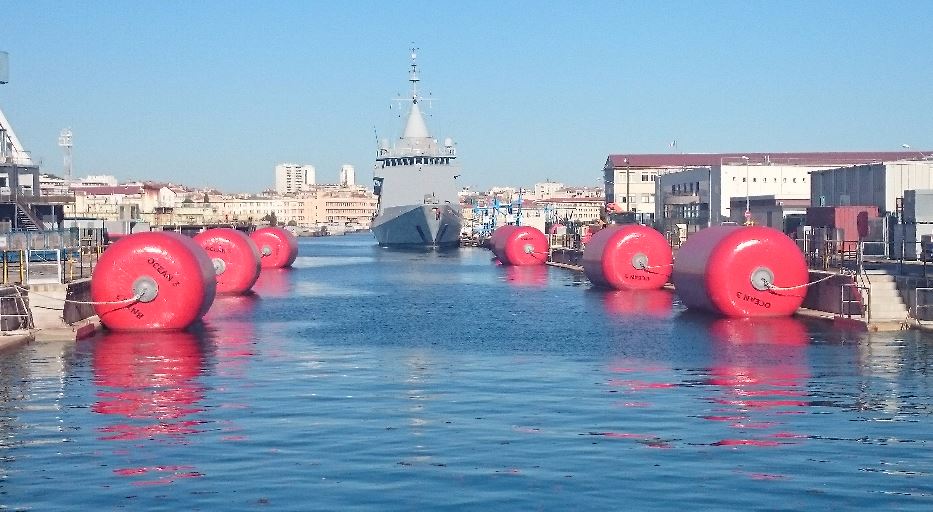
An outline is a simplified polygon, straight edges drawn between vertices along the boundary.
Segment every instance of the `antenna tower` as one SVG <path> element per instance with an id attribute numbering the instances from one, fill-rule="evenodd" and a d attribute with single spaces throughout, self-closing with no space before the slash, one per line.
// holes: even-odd
<path id="1" fill-rule="evenodd" d="M 72 153 L 73 143 L 72 132 L 70 128 L 67 128 L 61 131 L 58 144 L 62 148 L 64 155 L 64 164 L 63 162 L 64 179 L 66 186 L 71 183 L 72 173 Z"/>

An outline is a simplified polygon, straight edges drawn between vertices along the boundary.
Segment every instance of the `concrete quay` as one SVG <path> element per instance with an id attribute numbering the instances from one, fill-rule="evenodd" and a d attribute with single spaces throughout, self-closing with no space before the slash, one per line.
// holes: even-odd
<path id="1" fill-rule="evenodd" d="M 2 312 L 2 330 L 0 330 L 0 351 L 31 342 L 74 341 L 92 335 L 103 328 L 91 305 L 82 303 L 90 300 L 90 279 L 83 279 L 66 284 L 54 283 L 35 284 L 25 287 L 14 285 L 0 289 L 0 296 L 5 299 L 0 305 Z"/>
<path id="2" fill-rule="evenodd" d="M 29 306 L 31 311 L 35 336 L 38 341 L 73 341 L 91 335 L 100 328 L 100 322 L 96 315 L 92 305 L 81 303 L 90 301 L 90 277 L 65 284 L 55 283 L 32 285 L 28 287 Z"/>

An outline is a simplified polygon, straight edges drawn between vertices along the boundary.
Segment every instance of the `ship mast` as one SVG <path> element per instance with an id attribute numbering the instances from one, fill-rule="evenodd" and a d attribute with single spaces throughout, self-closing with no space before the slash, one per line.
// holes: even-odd
<path id="1" fill-rule="evenodd" d="M 417 85 L 420 80 L 417 73 L 417 51 L 420 49 L 414 46 L 411 50 L 411 67 L 409 80 L 412 84 L 412 103 L 413 105 L 418 103 L 418 96 Z"/>
<path id="2" fill-rule="evenodd" d="M 403 134 L 401 139 L 407 139 L 409 144 L 414 144 L 421 145 L 426 143 L 412 139 L 422 139 L 426 140 L 430 139 L 430 134 L 428 130 L 419 105 L 420 96 L 418 90 L 418 83 L 420 80 L 418 73 L 418 68 L 416 60 L 418 47 L 411 47 L 411 61 L 409 75 L 409 81 L 411 84 L 411 95 L 410 99 L 398 98 L 395 101 L 399 102 L 400 108 L 403 101 L 410 102 L 410 107 Z"/>

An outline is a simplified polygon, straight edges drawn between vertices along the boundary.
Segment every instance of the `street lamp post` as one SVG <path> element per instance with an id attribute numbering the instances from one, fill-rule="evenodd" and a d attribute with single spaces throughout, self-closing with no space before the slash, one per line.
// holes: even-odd
<path id="1" fill-rule="evenodd" d="M 750 206 L 749 188 L 750 184 L 749 169 L 749 157 L 744 155 L 741 157 L 744 161 L 746 170 L 746 207 L 744 215 L 745 219 L 745 224 L 748 225 L 751 219 Z"/>
<path id="2" fill-rule="evenodd" d="M 630 167 L 628 158 L 624 158 L 624 162 L 626 166 L 626 207 L 628 212 L 631 212 L 630 197 Z"/>

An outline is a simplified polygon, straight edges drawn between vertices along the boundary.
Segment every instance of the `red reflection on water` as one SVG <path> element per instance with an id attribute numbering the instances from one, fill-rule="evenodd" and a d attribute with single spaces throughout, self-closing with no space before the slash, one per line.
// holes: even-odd
<path id="1" fill-rule="evenodd" d="M 736 345 L 759 344 L 774 346 L 783 346 L 798 347 L 807 345 L 809 337 L 806 327 L 801 321 L 791 317 L 757 317 L 755 318 L 720 318 L 713 322 L 710 328 L 710 334 L 713 340 L 723 345 Z"/>
<path id="2" fill-rule="evenodd" d="M 204 320 L 204 324 L 212 334 L 211 338 L 216 349 L 216 355 L 219 373 L 226 376 L 235 375 L 241 376 L 245 370 L 245 363 L 254 356 L 255 330 L 255 324 L 250 320 L 253 316 L 253 312 L 257 304 L 261 299 L 255 295 L 244 295 L 242 296 L 218 296 Z"/>
<path id="3" fill-rule="evenodd" d="M 98 339 L 94 347 L 93 368 L 98 400 L 91 408 L 95 413 L 128 419 L 99 428 L 100 440 L 113 441 L 169 440 L 184 445 L 188 436 L 199 432 L 201 421 L 185 417 L 200 411 L 196 404 L 203 398 L 203 389 L 196 380 L 203 365 L 203 355 L 199 341 L 193 334 L 186 332 L 155 332 L 142 333 L 110 333 Z M 162 485 L 171 483 L 177 479 L 202 476 L 190 466 L 170 465 L 119 468 L 113 472 L 118 476 L 136 477 L 155 472 L 161 476 L 154 480 L 135 481 L 133 485 Z"/>
<path id="4" fill-rule="evenodd" d="M 804 384 L 810 373 L 805 356 L 809 338 L 805 324 L 793 318 L 778 317 L 774 318 L 724 318 L 715 320 L 709 328 L 714 350 L 714 363 L 708 383 L 721 387 L 723 396 L 713 398 L 711 402 L 724 406 L 723 414 L 703 416 L 704 419 L 729 423 L 730 428 L 742 431 L 764 431 L 783 424 L 774 417 L 784 412 L 809 405 Z M 763 438 L 756 436 L 723 439 L 711 444 L 717 446 L 737 447 L 742 446 L 769 447 L 779 446 L 806 436 L 784 432 L 780 437 L 762 432 Z"/>
<path id="5" fill-rule="evenodd" d="M 202 365 L 202 354 L 198 341 L 193 334 L 185 332 L 151 332 L 147 333 L 110 333 L 99 340 L 95 347 L 93 361 L 95 382 L 100 388 L 97 395 L 101 398 L 93 407 L 94 413 L 122 415 L 131 418 L 148 418 L 160 420 L 178 419 L 200 410 L 193 407 L 202 397 L 203 391 L 196 381 Z M 157 429 L 171 430 L 171 425 L 156 425 Z"/>
<path id="6" fill-rule="evenodd" d="M 655 362 L 640 360 L 636 358 L 624 358 L 610 363 L 607 370 L 611 373 L 622 374 L 649 374 L 664 373 L 669 374 L 672 370 L 668 367 L 661 366 Z M 626 388 L 623 393 L 632 394 L 647 391 L 674 389 L 679 384 L 669 382 L 626 378 L 609 378 L 606 383 L 609 387 L 620 388 Z M 654 406 L 652 402 L 643 399 L 649 396 L 642 395 L 637 397 L 626 398 L 613 402 L 614 407 L 646 408 Z M 652 398 L 659 395 L 652 393 Z"/>
<path id="7" fill-rule="evenodd" d="M 505 273 L 507 282 L 511 285 L 522 287 L 528 287 L 541 288 L 546 286 L 548 282 L 548 268 L 543 265 L 524 265 L 520 266 L 504 265 L 502 267 Z"/>
<path id="8" fill-rule="evenodd" d="M 156 475 L 163 475 L 153 480 L 144 480 L 136 481 L 132 484 L 138 486 L 155 485 L 163 485 L 171 483 L 177 479 L 186 478 L 193 478 L 203 476 L 202 474 L 196 471 L 190 466 L 161 466 L 147 467 L 128 468 L 123 468 L 114 470 L 115 475 L 127 477 L 133 477 L 144 476 L 153 473 Z M 164 475 L 161 474 L 168 473 Z"/>
<path id="9" fill-rule="evenodd" d="M 255 355 L 254 347 L 256 342 L 255 327 L 253 311 L 262 299 L 256 294 L 239 296 L 218 296 L 204 320 L 204 324 L 209 334 L 207 341 L 213 349 L 212 354 L 216 363 L 217 375 L 241 381 L 247 377 L 247 364 Z M 249 438 L 241 432 L 241 428 L 231 421 L 219 421 L 222 442 L 240 442 Z M 248 409 L 248 404 L 227 402 L 219 404 L 220 409 Z M 225 392 L 224 387 L 214 388 L 219 393 Z M 263 272 L 278 271 L 283 269 L 263 269 Z"/>
<path id="10" fill-rule="evenodd" d="M 288 268 L 281 268 L 277 269 L 269 268 L 263 268 L 260 273 L 259 277 L 251 290 L 262 297 L 286 297 L 291 294 L 292 280 L 291 275 L 294 269 Z"/>
<path id="11" fill-rule="evenodd" d="M 726 439 L 716 442 L 710 444 L 713 446 L 750 446 L 769 447 L 778 446 L 782 443 L 776 441 L 749 439 Z"/>
<path id="12" fill-rule="evenodd" d="M 260 299 L 255 293 L 241 295 L 222 295 L 217 297 L 212 304 L 210 309 L 203 318 L 204 322 L 211 321 L 209 322 L 232 320 L 242 320 L 250 318 Z"/>
<path id="13" fill-rule="evenodd" d="M 616 290 L 603 292 L 603 304 L 606 311 L 612 314 L 635 316 L 644 316 L 660 318 L 669 317 L 672 313 L 673 294 L 667 290 Z"/>

